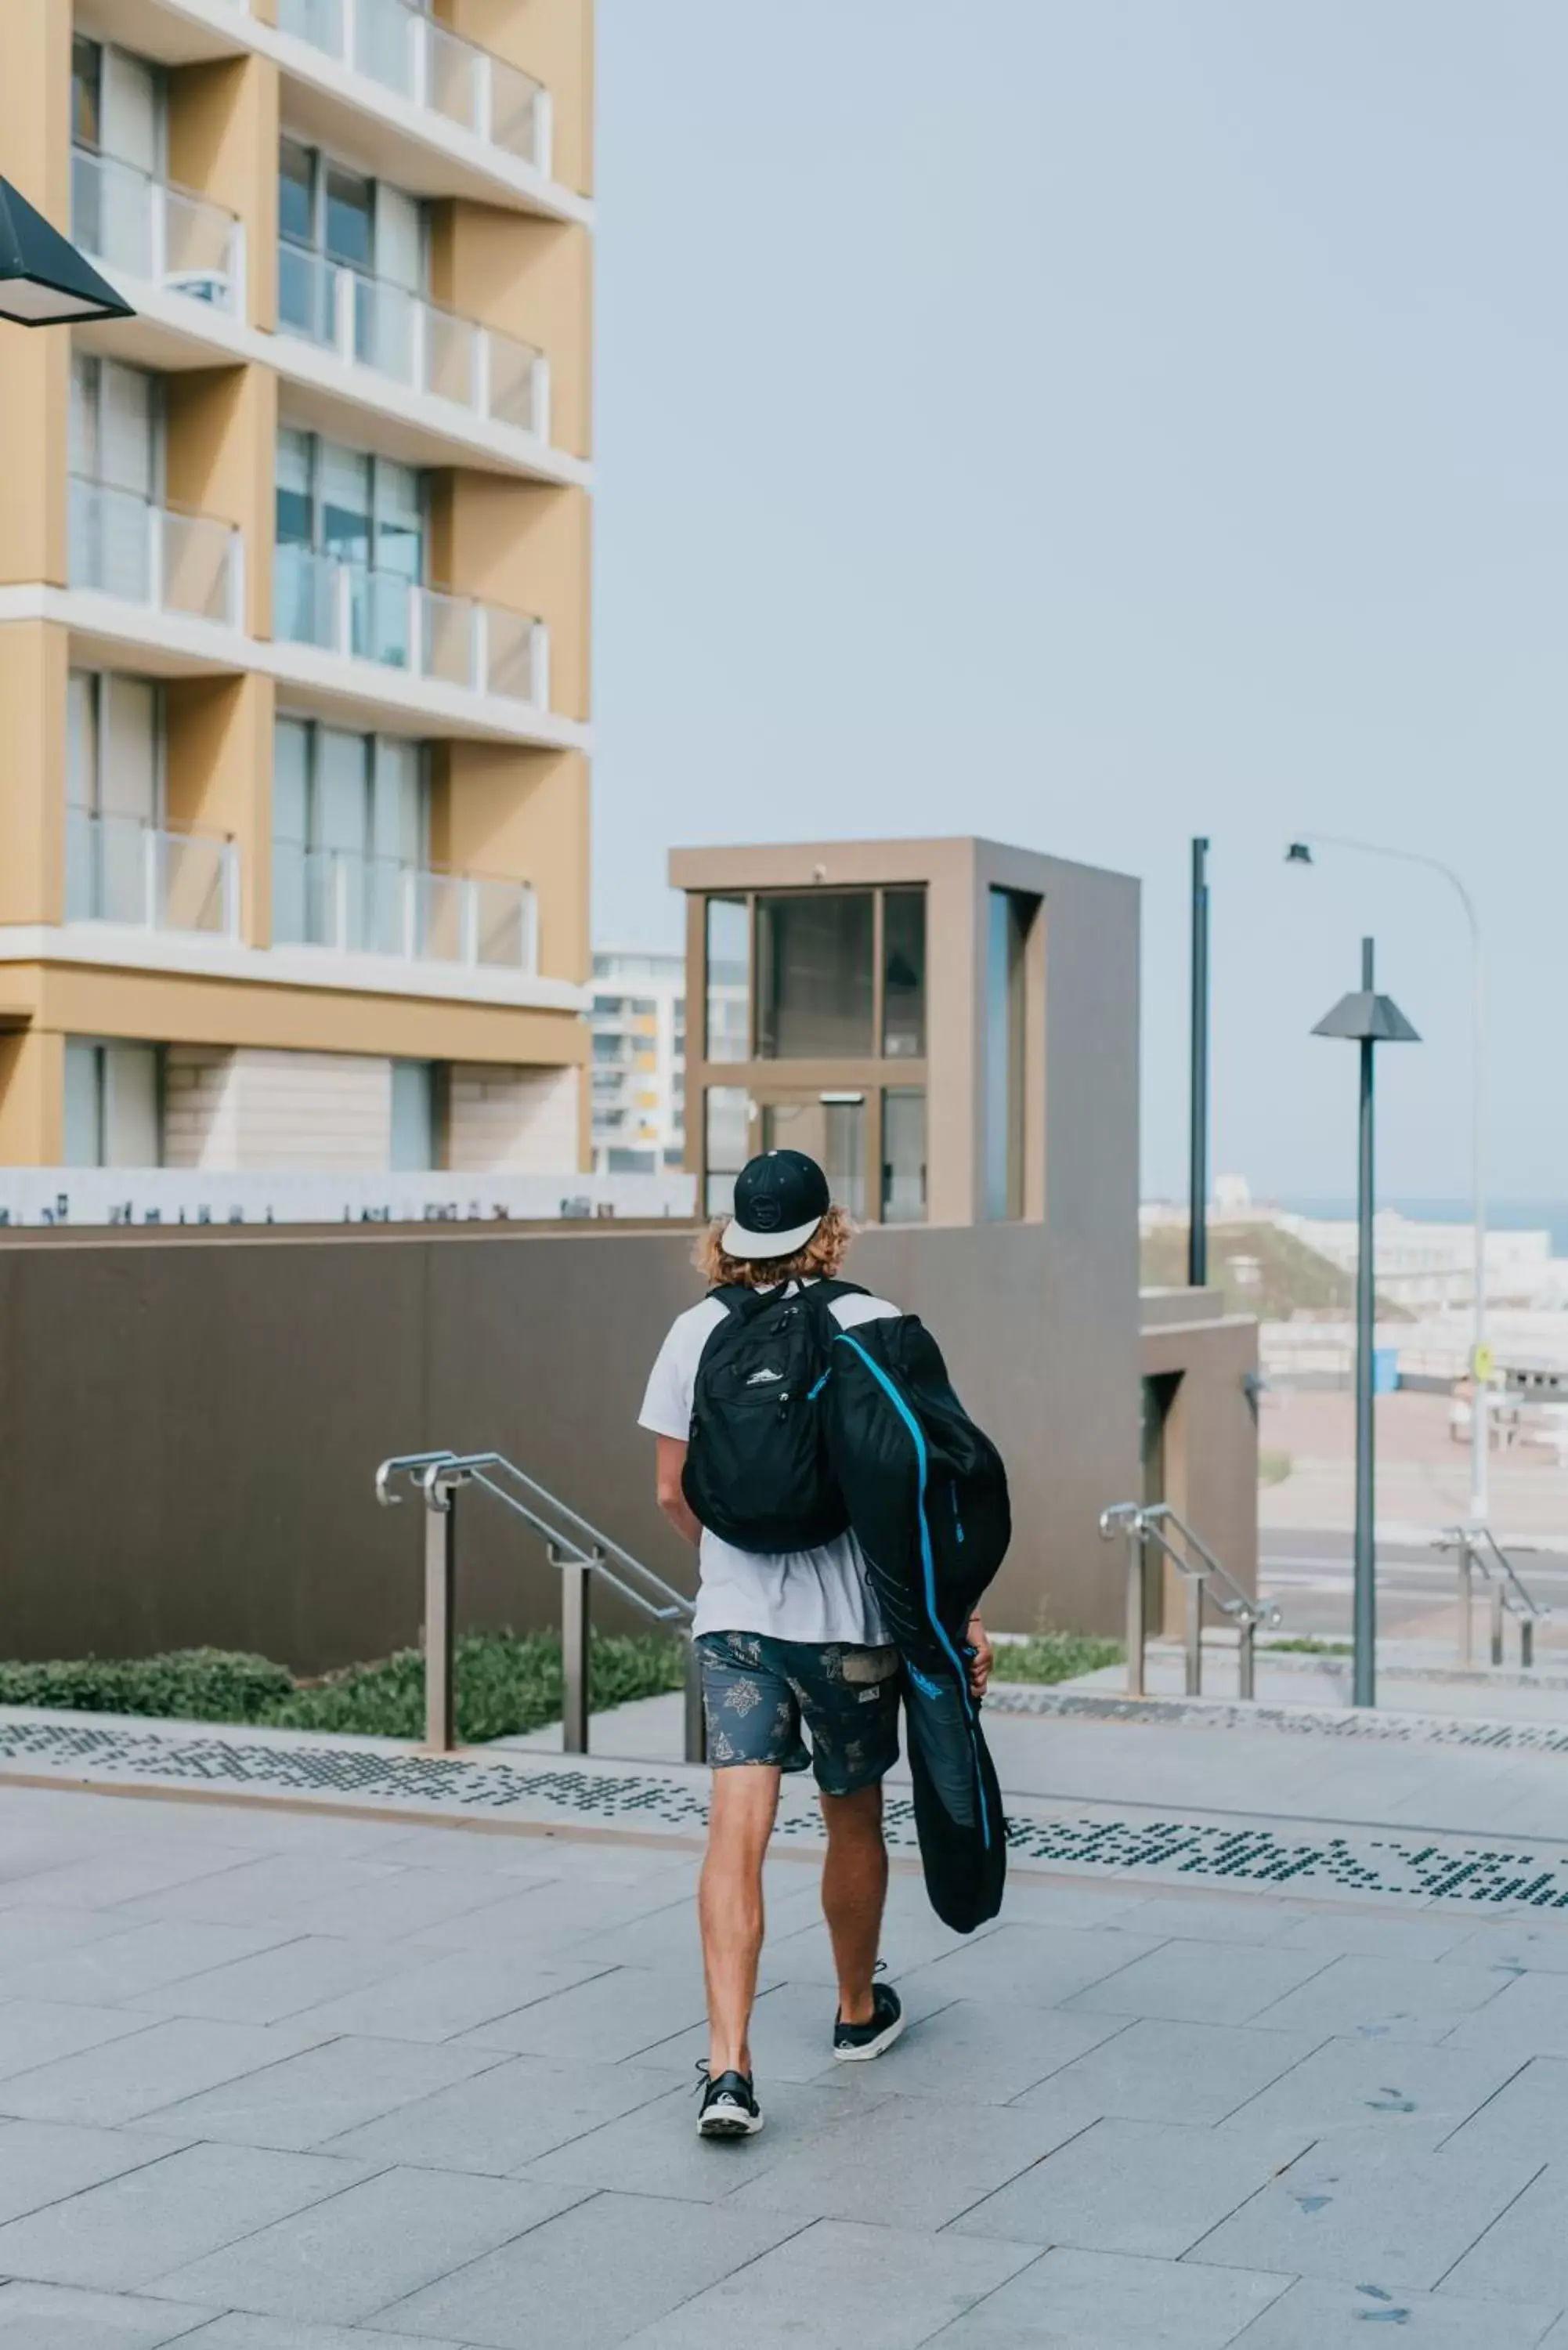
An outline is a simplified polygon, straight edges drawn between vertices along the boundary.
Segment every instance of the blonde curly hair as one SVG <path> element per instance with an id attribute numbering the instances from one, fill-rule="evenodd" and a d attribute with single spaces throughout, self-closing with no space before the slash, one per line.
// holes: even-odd
<path id="1" fill-rule="evenodd" d="M 836 1279 L 857 1229 L 846 1211 L 836 1204 L 828 1208 L 808 1243 L 792 1256 L 783 1259 L 742 1259 L 725 1253 L 722 1243 L 731 1218 L 724 1214 L 714 1219 L 700 1236 L 693 1253 L 693 1262 L 711 1288 L 732 1285 L 763 1288 L 792 1280 Z"/>

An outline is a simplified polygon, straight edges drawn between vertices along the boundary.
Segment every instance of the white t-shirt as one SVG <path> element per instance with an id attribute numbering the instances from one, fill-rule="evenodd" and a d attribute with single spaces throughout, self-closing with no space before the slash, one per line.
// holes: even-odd
<path id="1" fill-rule="evenodd" d="M 884 1645 L 890 1638 L 867 1578 L 862 1554 L 851 1532 L 817 1549 L 763 1555 L 742 1551 L 704 1528 L 700 1547 L 700 1586 L 693 1628 L 696 1634 L 741 1630 L 798 1643 Z M 676 1318 L 650 1373 L 639 1425 L 660 1436 L 689 1440 L 696 1375 L 707 1337 L 726 1315 L 724 1305 L 711 1296 Z M 875 1319 L 897 1316 L 899 1309 L 880 1298 L 850 1294 L 830 1301 L 830 1311 L 845 1329 Z"/>

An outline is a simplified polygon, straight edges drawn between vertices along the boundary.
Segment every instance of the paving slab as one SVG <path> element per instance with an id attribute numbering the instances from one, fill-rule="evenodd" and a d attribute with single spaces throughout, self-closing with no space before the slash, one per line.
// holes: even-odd
<path id="1" fill-rule="evenodd" d="M 556 2149 L 657 2099 L 665 2098 L 673 2084 L 670 2073 L 639 2065 L 551 2063 L 543 2057 L 496 2057 L 492 2069 L 413 2101 L 332 2139 L 332 2149 L 369 2163 L 399 2163 L 502 2177 L 518 2171 Z"/>
<path id="2" fill-rule="evenodd" d="M 1543 2056 L 1516 2066 L 1512 2051 L 1494 2058 L 1486 2053 L 1450 2046 L 1439 2054 L 1462 2062 L 1473 2060 L 1509 2067 L 1508 2076 L 1491 2098 L 1479 2105 L 1446 2141 L 1454 2151 L 1480 2157 L 1531 2158 L 1545 2163 L 1568 2165 L 1568 2060 Z"/>
<path id="3" fill-rule="evenodd" d="M 109 2126 L 140 2119 L 240 2074 L 262 2072 L 313 2044 L 316 2034 L 288 2022 L 265 2026 L 182 2020 L 160 2022 L 140 2016 L 137 2029 L 111 2043 L 26 2071 L 0 2083 L 0 2111 L 15 2116 Z M 171 2126 L 172 2135 L 201 2135 L 176 2123 Z M 91 2012 L 75 2008 L 67 2012 L 79 2016 Z"/>
<path id="4" fill-rule="evenodd" d="M 1416 2132 L 1351 2130 L 1325 2137 L 1268 2182 L 1240 2210 L 1203 2238 L 1197 2255 L 1205 2262 L 1360 2283 L 1371 2282 L 1389 2291 L 1433 2290 L 1529 2184 L 1540 2167 L 1528 2158 L 1498 2160 L 1439 2147 Z"/>
<path id="5" fill-rule="evenodd" d="M 1284 1995 L 1254 2019 L 1263 2027 L 1395 2040 L 1432 2040 L 1445 2036 L 1458 2018 L 1483 2009 L 1518 1979 L 1504 1968 L 1349 1954 L 1334 1959 L 1303 1986 Z"/>
<path id="6" fill-rule="evenodd" d="M 160 2345 L 189 2341 L 211 2313 L 170 2302 L 99 2293 L 16 2280 L 0 2286 L 0 2344 L 11 2350 L 160 2350 Z"/>
<path id="7" fill-rule="evenodd" d="M 752 2350 L 794 2350 L 805 2342 L 815 2350 L 914 2350 L 1000 2285 L 1032 2256 L 1023 2248 L 844 2222 L 817 2221 L 774 2250 L 629 2337 L 626 2350 L 732 2350 L 742 2342 Z"/>
<path id="8" fill-rule="evenodd" d="M 1286 2278 L 1064 2248 L 1049 2251 L 936 2336 L 939 2350 L 1222 2350 L 1291 2285 Z"/>
<path id="9" fill-rule="evenodd" d="M 1478 1965 L 1493 1963 L 1486 1950 L 1473 1947 L 1480 1939 L 1462 1913 L 1444 1918 L 1424 1913 L 1407 1917 L 1368 1913 L 1327 1907 L 1292 1918 L 1277 1938 L 1277 1948 L 1322 1952 L 1326 1956 L 1355 1955 L 1389 1959 L 1441 1959 L 1451 1953 Z"/>
<path id="10" fill-rule="evenodd" d="M 1269 2130 L 1217 2132 L 1177 2125 L 1102 2119 L 955 2221 L 951 2232 L 1002 2237 L 1044 2247 L 1056 2244 L 1175 2260 L 1194 2247 L 1305 2148 L 1307 2134 Z M 1295 2274 L 1285 2262 L 1239 2259 L 1230 2264 Z"/>
<path id="11" fill-rule="evenodd" d="M 1568 2057 L 1568 1975 L 1537 1970 L 1515 1975 L 1502 1970 L 1502 1987 L 1480 2008 L 1459 2016 L 1446 2036 L 1449 2043 L 1514 2056 L 1521 2063 L 1543 2054 Z"/>
<path id="12" fill-rule="evenodd" d="M 483 2071 L 500 2061 L 494 2052 L 452 2044 L 435 2045 L 342 2037 L 228 2079 L 217 2087 L 161 2108 L 149 2117 L 152 2127 L 173 2136 L 305 2151 L 382 2114 Z"/>
<path id="13" fill-rule="evenodd" d="M 6 2121 L 0 2124 L 0 2224 L 18 2218 L 148 2163 L 163 2159 L 171 2150 L 169 2144 L 121 2131 L 88 2128 L 46 2122 Z"/>
<path id="14" fill-rule="evenodd" d="M 1568 1922 L 1516 1917 L 1490 1921 L 1466 1936 L 1450 1954 L 1458 1962 L 1538 1971 L 1568 1973 Z"/>
<path id="15" fill-rule="evenodd" d="M 158 2290 L 174 2298 L 293 2318 L 350 2324 L 548 2220 L 580 2198 L 582 2190 L 483 2178 L 394 2168 L 350 2188 L 329 2200 L 247 2234 L 244 2241 L 159 2276 Z"/>
<path id="16" fill-rule="evenodd" d="M 239 2147 L 197 2147 L 182 2150 L 0 2227 L 0 2274 L 114 2290 L 142 2288 L 174 2267 L 350 2187 L 363 2175 L 362 2167 L 342 2160 Z"/>
<path id="17" fill-rule="evenodd" d="M 151 2020 L 118 2008 L 53 2002 L 37 1997 L 0 2002 L 0 2080 L 27 2073 L 54 2061 L 121 2039 L 147 2027 Z"/>
<path id="18" fill-rule="evenodd" d="M 1293 2285 L 1234 2340 L 1233 2350 L 1362 2350 L 1386 2338 L 1417 2350 L 1534 2350 L 1534 2345 L 1553 2342 L 1552 2309 L 1386 2288 L 1374 2283 L 1342 2283 L 1303 2280 Z"/>
<path id="19" fill-rule="evenodd" d="M 644 2196 L 597 2194 L 376 2315 L 376 2324 L 394 2334 L 446 2335 L 482 2350 L 607 2350 L 653 2318 L 678 2308 L 684 2321 L 691 2297 L 738 2269 L 755 2276 L 752 2264 L 801 2224 L 796 2218 Z M 731 2339 L 760 2344 L 769 2339 L 753 2303 L 754 2322 Z M 797 2325 L 794 2338 L 819 2345 L 824 2337 Z M 705 2335 L 695 2330 L 674 2337 L 694 2347 Z"/>
<path id="20" fill-rule="evenodd" d="M 1550 2304 L 1559 2310 L 1568 2305 L 1568 2165 L 1558 2161 L 1542 2168 L 1453 2265 L 1442 2280 L 1442 2290 L 1459 2296 Z"/>
<path id="21" fill-rule="evenodd" d="M 656 2183 L 660 2196 L 718 2202 L 795 2153 L 804 2145 L 851 2115 L 867 2115 L 879 2101 L 874 2067 L 842 2066 L 815 2083 L 774 2081 L 766 2087 L 765 2128 L 759 2135 L 730 2140 L 702 2140 L 696 2132 L 698 2106 L 692 2086 L 685 2082 L 597 2126 L 571 2135 L 554 2150 L 529 2163 L 523 2176 L 545 2181 L 637 2193 Z M 611 2083 L 632 2068 L 605 2068 Z"/>
<path id="22" fill-rule="evenodd" d="M 137 2010 L 146 2013 L 261 2023 L 274 2022 L 319 2008 L 345 1992 L 379 1982 L 419 1963 L 418 1956 L 410 1960 L 400 1943 L 303 1935 L 252 1955 L 189 1974 L 151 1990 L 125 1995 Z M 184 1925 L 159 1929 L 171 1934 L 192 1929 Z"/>
<path id="23" fill-rule="evenodd" d="M 182 1978 L 242 1960 L 289 1938 L 286 1927 L 159 1921 L 105 1935 L 99 1933 L 78 1949 L 37 1954 L 23 1964 L 0 1961 L 0 1996 L 102 2004 L 132 2000 Z M 94 1913 L 100 1926 L 109 1912 Z"/>
<path id="24" fill-rule="evenodd" d="M 623 1966 L 600 1973 L 477 2027 L 466 2043 L 477 2048 L 563 2058 L 576 2054 L 587 2061 L 613 2062 L 655 2048 L 706 2016 L 705 1995 L 701 1975 L 691 1970 L 657 1970 Z"/>
<path id="25" fill-rule="evenodd" d="M 296 2322 L 242 2312 L 228 2313 L 181 2337 L 181 2350 L 463 2350 L 463 2345 L 423 2336 L 389 2335 L 378 2330 Z"/>
<path id="26" fill-rule="evenodd" d="M 1310 2035 L 1261 2031 L 1242 2025 L 1176 2022 L 1144 2018 L 1134 2021 L 1012 2102 L 1017 2109 L 1076 2108 L 1085 2116 L 1199 2124 L 1220 2122 L 1308 2057 L 1320 2043 Z"/>
<path id="27" fill-rule="evenodd" d="M 1162 1945 L 1160 1937 L 1106 1928 L 1080 1929 L 1003 1922 L 989 1934 L 920 1969 L 914 1981 L 934 2000 L 970 1998 L 1054 2008 L 1081 1991 L 1114 1977 Z"/>
<path id="28" fill-rule="evenodd" d="M 939 2115 L 928 2100 L 893 2095 L 841 2120 L 822 2134 L 800 2140 L 757 2178 L 740 2186 L 732 2199 L 734 2209 L 790 2210 L 807 2218 L 832 2218 L 936 2232 L 1077 2134 L 1077 2117 L 977 2105 L 954 2106 Z"/>
<path id="29" fill-rule="evenodd" d="M 569 1961 L 549 1965 L 504 1950 L 444 1950 L 436 1958 L 421 1950 L 417 1965 L 410 1966 L 410 1946 L 406 1942 L 392 1946 L 402 1954 L 397 1973 L 305 2010 L 310 2022 L 319 2030 L 369 2037 L 433 2042 L 453 2039 L 589 1980 L 603 1968 Z"/>
<path id="30" fill-rule="evenodd" d="M 1318 2134 L 1351 2128 L 1393 2127 L 1435 2136 L 1455 2131 L 1495 2100 L 1516 2072 L 1513 2057 L 1407 2040 L 1355 2038 L 1326 2041 L 1238 2109 L 1232 2118 L 1239 2127 L 1260 2123 Z"/>
<path id="31" fill-rule="evenodd" d="M 1210 1942 L 1171 1939 L 1066 2001 L 1069 2012 L 1152 2017 L 1173 2021 L 1244 2023 L 1254 2019 L 1332 1962 L 1322 1954 L 1287 1951 L 1270 1947 L 1225 1947 Z M 1282 2029 L 1295 2028 L 1282 2017 Z"/>

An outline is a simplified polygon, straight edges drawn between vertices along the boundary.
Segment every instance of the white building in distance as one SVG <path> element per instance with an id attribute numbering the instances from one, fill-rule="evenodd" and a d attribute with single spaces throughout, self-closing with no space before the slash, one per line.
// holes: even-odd
<path id="1" fill-rule="evenodd" d="M 592 1032 L 592 1140 L 594 1170 L 600 1174 L 659 1174 L 681 1169 L 685 1159 L 685 959 L 681 953 L 606 947 L 594 952 L 590 1025 Z"/>

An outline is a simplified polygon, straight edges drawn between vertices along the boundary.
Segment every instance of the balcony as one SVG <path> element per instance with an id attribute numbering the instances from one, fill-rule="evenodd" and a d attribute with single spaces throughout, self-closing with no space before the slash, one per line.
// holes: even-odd
<path id="1" fill-rule="evenodd" d="M 480 418 L 549 440 L 549 370 L 542 351 L 441 307 L 391 282 L 371 276 L 286 241 L 279 247 L 278 332 L 309 342 L 348 365 L 368 368 L 405 390 L 450 401 Z"/>
<path id="2" fill-rule="evenodd" d="M 182 295 L 236 318 L 244 317 L 244 227 L 238 218 L 220 206 L 154 178 L 114 158 L 78 147 L 72 153 L 72 236 L 89 256 L 113 273 Z"/>
<path id="3" fill-rule="evenodd" d="M 140 816 L 97 812 L 74 806 L 67 808 L 66 836 L 66 916 L 67 922 L 104 922 L 131 929 L 235 941 L 239 938 L 239 875 L 237 845 L 228 837 L 190 829 L 155 827 Z"/>
<path id="4" fill-rule="evenodd" d="M 547 177 L 551 170 L 551 111 L 548 93 L 532 78 L 445 28 L 405 0 L 278 0 L 277 28 L 381 86 L 398 97 Z"/>
<path id="5" fill-rule="evenodd" d="M 273 934 L 275 946 L 316 946 L 344 953 L 398 957 L 408 962 L 537 975 L 537 906 L 531 886 L 514 879 L 419 868 L 394 859 L 279 842 L 273 850 Z"/>
<path id="6" fill-rule="evenodd" d="M 72 589 L 84 589 L 155 612 L 239 631 L 244 626 L 244 541 L 238 529 L 213 516 L 172 511 L 128 491 L 77 474 L 70 481 L 68 575 Z"/>
<path id="7" fill-rule="evenodd" d="M 475 696 L 500 698 L 543 712 L 548 709 L 548 632 L 544 623 L 523 614 L 419 586 L 400 575 L 352 563 L 299 546 L 279 545 L 275 551 L 275 636 L 282 642 L 311 646 L 343 658 L 378 664 Z"/>

